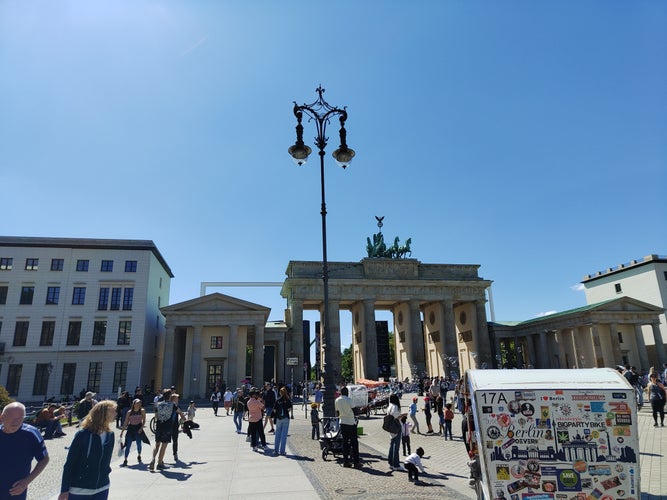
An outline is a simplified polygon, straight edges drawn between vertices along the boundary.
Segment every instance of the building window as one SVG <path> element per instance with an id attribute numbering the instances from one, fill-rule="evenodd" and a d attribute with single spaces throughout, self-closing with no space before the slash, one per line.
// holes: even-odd
<path id="1" fill-rule="evenodd" d="M 620 293 L 622 292 L 622 288 L 620 283 L 617 283 L 614 285 L 616 293 Z"/>
<path id="2" fill-rule="evenodd" d="M 127 260 L 129 261 L 125 261 L 125 272 L 131 272 L 135 273 L 137 270 L 137 261 L 131 260 Z"/>
<path id="3" fill-rule="evenodd" d="M 119 387 L 126 388 L 127 379 L 127 375 L 128 361 L 122 361 L 120 362 L 115 362 L 113 382 L 111 389 L 112 392 L 117 390 Z"/>
<path id="4" fill-rule="evenodd" d="M 51 366 L 47 363 L 38 363 L 36 366 L 34 382 L 33 383 L 33 396 L 46 396 L 47 394 L 48 384 Z"/>
<path id="5" fill-rule="evenodd" d="M 29 321 L 17 321 L 15 326 L 15 330 L 13 342 L 13 346 L 26 346 L 29 326 Z"/>
<path id="6" fill-rule="evenodd" d="M 102 260 L 101 262 L 101 266 L 100 271 L 103 272 L 112 272 L 113 270 L 113 260 Z"/>
<path id="7" fill-rule="evenodd" d="M 20 302 L 18 302 L 22 305 L 29 305 L 33 303 L 34 290 L 34 286 L 23 286 L 21 291 Z"/>
<path id="8" fill-rule="evenodd" d="M 31 270 L 35 271 L 38 270 L 39 259 L 35 258 L 26 258 L 25 270 Z"/>
<path id="9" fill-rule="evenodd" d="M 59 297 L 60 287 L 53 286 L 55 287 L 48 287 L 47 290 L 46 305 L 57 305 L 59 302 Z"/>
<path id="10" fill-rule="evenodd" d="M 1 258 L 0 259 L 0 270 L 12 270 L 13 264 L 13 258 L 9 258 L 3 257 Z"/>
<path id="11" fill-rule="evenodd" d="M 130 343 L 132 321 L 120 321 L 119 324 L 117 344 L 120 345 L 129 345 Z"/>
<path id="12" fill-rule="evenodd" d="M 18 395 L 21 377 L 22 371 L 22 364 L 10 364 L 9 366 L 7 382 L 6 388 L 10 396 L 14 396 Z"/>
<path id="13" fill-rule="evenodd" d="M 621 343 L 623 343 L 623 336 L 621 331 L 618 331 L 617 334 L 618 338 L 618 342 Z"/>
<path id="14" fill-rule="evenodd" d="M 8 286 L 0 286 L 0 305 L 2 305 L 6 304 L 6 302 L 8 291 Z"/>
<path id="15" fill-rule="evenodd" d="M 77 260 L 76 271 L 83 272 L 88 272 L 89 266 L 89 260 L 85 259 L 86 260 L 79 259 L 81 260 Z"/>
<path id="16" fill-rule="evenodd" d="M 110 309 L 113 310 L 119 310 L 120 308 L 121 292 L 122 288 L 112 288 L 111 303 Z"/>
<path id="17" fill-rule="evenodd" d="M 63 271 L 64 267 L 64 259 L 52 259 L 51 262 L 51 271 Z"/>
<path id="18" fill-rule="evenodd" d="M 84 305 L 86 288 L 84 287 L 74 287 L 73 292 L 72 305 Z"/>
<path id="19" fill-rule="evenodd" d="M 99 294 L 98 305 L 98 310 L 107 310 L 108 306 L 109 294 L 109 289 L 110 288 L 106 287 L 104 288 L 100 288 Z"/>
<path id="20" fill-rule="evenodd" d="M 107 321 L 94 321 L 94 327 L 92 345 L 105 345 L 105 340 L 107 325 Z"/>
<path id="21" fill-rule="evenodd" d="M 53 341 L 55 329 L 55 321 L 43 321 L 42 326 L 39 346 L 53 346 Z"/>
<path id="22" fill-rule="evenodd" d="M 223 337 L 221 336 L 212 336 L 211 338 L 210 349 L 222 349 L 222 341 Z"/>
<path id="23" fill-rule="evenodd" d="M 126 288 L 124 289 L 123 300 L 123 305 L 122 309 L 125 311 L 132 310 L 133 296 L 133 288 Z"/>
<path id="24" fill-rule="evenodd" d="M 74 391 L 74 384 L 76 372 L 76 363 L 63 363 L 63 371 L 62 375 L 60 393 L 64 395 L 72 395 Z"/>
<path id="25" fill-rule="evenodd" d="M 89 370 L 87 388 L 89 391 L 96 392 L 100 392 L 100 384 L 102 372 L 102 362 L 90 362 L 89 366 Z"/>
<path id="26" fill-rule="evenodd" d="M 70 346 L 78 346 L 80 341 L 80 337 L 82 321 L 70 321 L 69 323 L 66 344 Z"/>

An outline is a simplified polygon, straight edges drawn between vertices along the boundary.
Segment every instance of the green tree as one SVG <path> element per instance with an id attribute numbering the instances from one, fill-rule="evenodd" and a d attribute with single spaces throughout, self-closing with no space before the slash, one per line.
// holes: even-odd
<path id="1" fill-rule="evenodd" d="M 0 386 L 0 411 L 8 404 L 14 401 L 11 397 L 10 397 L 8 392 L 4 386 Z"/>
<path id="2" fill-rule="evenodd" d="M 354 380 L 353 363 L 353 347 L 351 343 L 350 346 L 343 351 L 341 357 L 341 375 L 343 379 L 347 381 Z"/>

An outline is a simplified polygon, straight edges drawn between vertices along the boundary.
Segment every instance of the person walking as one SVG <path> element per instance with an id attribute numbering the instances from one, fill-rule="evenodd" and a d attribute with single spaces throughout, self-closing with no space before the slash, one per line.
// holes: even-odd
<path id="1" fill-rule="evenodd" d="M 275 420 L 275 431 L 274 452 L 274 456 L 282 455 L 286 455 L 286 442 L 288 434 L 290 421 L 290 414 L 292 407 L 292 403 L 287 389 L 284 385 L 280 390 L 280 397 L 276 400 L 273 411 L 273 417 Z"/>
<path id="2" fill-rule="evenodd" d="M 39 430 L 32 426 L 24 423 L 26 411 L 24 405 L 19 402 L 11 402 L 4 407 L 0 419 L 0 478 L 0 498 L 8 498 L 23 500 L 27 499 L 27 488 L 34 479 L 39 476 L 49 462 L 49 456 L 44 441 Z M 31 471 L 32 459 L 36 460 L 35 466 Z"/>
<path id="3" fill-rule="evenodd" d="M 424 410 L 427 427 L 427 434 L 433 434 L 433 430 L 431 422 L 431 404 L 429 396 L 425 396 L 424 399 L 424 407 L 422 408 L 423 412 Z"/>
<path id="4" fill-rule="evenodd" d="M 84 396 L 79 402 L 76 411 L 78 422 L 77 427 L 79 427 L 82 420 L 85 418 L 92 408 L 97 402 L 95 399 L 93 399 L 96 393 L 88 391 L 89 392 L 85 392 Z"/>
<path id="5" fill-rule="evenodd" d="M 336 412 L 338 413 L 339 419 L 340 430 L 343 440 L 343 455 L 344 461 L 343 466 L 347 468 L 353 467 L 357 468 L 361 468 L 359 456 L 359 451 L 357 429 L 357 424 L 352 405 L 352 401 L 349 397 L 349 389 L 346 387 L 341 387 L 340 395 L 334 402 Z"/>
<path id="6" fill-rule="evenodd" d="M 173 457 L 175 462 L 179 462 L 178 453 L 178 438 L 180 425 L 186 421 L 187 419 L 183 412 L 179 409 L 179 394 L 171 393 L 170 400 L 173 405 L 172 420 L 171 418 L 172 428 L 171 436 L 172 440 L 172 447 Z"/>
<path id="7" fill-rule="evenodd" d="M 60 493 L 58 500 L 74 500 L 85 499 L 104 500 L 108 498 L 110 484 L 109 475 L 111 471 L 110 464 L 114 446 L 114 433 L 111 427 L 116 418 L 117 404 L 109 399 L 95 404 L 81 424 L 81 428 L 75 435 L 68 452 L 66 461 L 63 467 Z"/>
<path id="8" fill-rule="evenodd" d="M 262 400 L 265 406 L 265 416 L 263 425 L 263 429 L 266 429 L 267 423 L 270 423 L 270 427 L 269 433 L 273 433 L 275 432 L 273 420 L 271 417 L 277 398 L 275 390 L 270 383 L 266 383 L 262 395 Z"/>
<path id="9" fill-rule="evenodd" d="M 231 409 L 232 406 L 232 402 L 234 395 L 229 388 L 226 388 L 226 389 L 223 396 L 224 407 L 226 411 L 226 415 L 229 416 Z"/>
<path id="10" fill-rule="evenodd" d="M 219 403 L 222 397 L 222 396 L 217 385 L 215 387 L 212 393 L 211 392 L 210 400 L 212 404 L 212 408 L 216 417 L 218 416 Z"/>
<path id="11" fill-rule="evenodd" d="M 121 443 L 123 438 L 123 434 L 127 431 L 124 444 L 124 461 L 121 466 L 126 466 L 132 443 L 136 441 L 137 454 L 137 459 L 138 463 L 142 463 L 141 457 L 142 445 L 142 440 L 146 437 L 143 435 L 144 431 L 146 418 L 145 410 L 142 406 L 142 400 L 137 398 L 133 400 L 131 409 L 127 412 L 120 435 Z"/>
<path id="12" fill-rule="evenodd" d="M 258 447 L 261 443 L 263 450 L 267 450 L 265 433 L 262 424 L 262 419 L 264 407 L 263 402 L 259 400 L 259 391 L 257 388 L 253 387 L 250 392 L 250 398 L 246 404 L 248 411 L 248 434 L 250 434 L 251 440 L 251 446 L 253 451 L 258 451 Z"/>
<path id="13" fill-rule="evenodd" d="M 232 401 L 233 419 L 236 429 L 236 433 L 238 434 L 242 433 L 242 427 L 243 417 L 247 409 L 246 406 L 247 398 L 243 395 L 243 391 L 241 388 L 237 388 L 234 397 Z"/>
<path id="14" fill-rule="evenodd" d="M 411 429 L 412 424 L 407 421 L 407 417 L 405 415 L 401 417 L 401 442 L 402 444 L 403 456 L 411 455 L 410 427 Z"/>
<path id="15" fill-rule="evenodd" d="M 157 469 L 165 469 L 164 458 L 167 446 L 172 440 L 174 413 L 185 419 L 184 415 L 178 407 L 171 400 L 172 393 L 170 389 L 164 389 L 161 401 L 156 402 L 156 417 L 155 446 L 153 453 L 152 459 L 149 465 L 149 470 L 153 471 L 156 467 L 155 460 L 158 458 Z"/>
<path id="16" fill-rule="evenodd" d="M 658 417 L 660 417 L 660 426 L 664 426 L 665 411 L 664 411 L 667 395 L 664 385 L 659 380 L 657 372 L 650 375 L 650 380 L 648 387 L 649 400 L 652 408 L 652 414 L 654 422 L 654 426 L 658 427 Z"/>
<path id="17" fill-rule="evenodd" d="M 401 443 L 401 432 L 400 431 L 395 434 L 391 433 L 390 444 L 388 454 L 388 463 L 391 469 L 395 471 L 397 470 L 401 470 L 399 459 L 399 450 Z M 389 403 L 386 414 L 391 416 L 397 420 L 399 425 L 398 428 L 400 429 L 400 418 L 406 414 L 401 414 L 400 407 L 400 400 L 396 394 L 391 394 L 389 398 Z"/>

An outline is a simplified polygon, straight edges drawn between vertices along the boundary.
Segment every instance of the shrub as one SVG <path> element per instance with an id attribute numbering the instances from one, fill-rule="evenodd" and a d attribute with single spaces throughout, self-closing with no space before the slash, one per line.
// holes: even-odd
<path id="1" fill-rule="evenodd" d="M 5 387 L 0 385 L 0 411 L 8 404 L 14 401 L 9 395 L 9 394 Z"/>

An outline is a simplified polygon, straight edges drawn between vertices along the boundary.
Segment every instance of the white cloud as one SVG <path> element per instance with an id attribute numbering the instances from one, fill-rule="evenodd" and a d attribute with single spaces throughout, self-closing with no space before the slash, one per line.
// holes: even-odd
<path id="1" fill-rule="evenodd" d="M 554 310 L 552 311 L 542 312 L 537 314 L 535 317 L 542 317 L 551 315 L 556 313 L 559 311 Z"/>
<path id="2" fill-rule="evenodd" d="M 572 290 L 576 292 L 581 292 L 585 290 L 585 288 L 583 284 L 581 283 L 579 283 L 570 287 L 571 289 Z"/>

